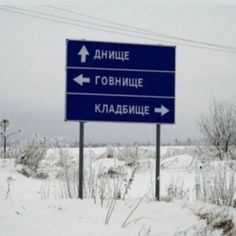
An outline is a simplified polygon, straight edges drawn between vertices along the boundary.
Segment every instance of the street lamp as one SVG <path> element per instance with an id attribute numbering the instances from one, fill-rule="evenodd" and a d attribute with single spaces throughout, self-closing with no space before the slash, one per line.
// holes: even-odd
<path id="1" fill-rule="evenodd" d="M 3 138 L 3 145 L 4 159 L 6 159 L 6 152 L 7 138 L 10 136 L 18 133 L 22 131 L 20 129 L 17 131 L 7 134 L 6 133 L 7 127 L 8 127 L 10 123 L 9 120 L 5 119 L 3 119 L 0 123 L 0 127 L 2 128 L 3 132 L 0 133 Z"/>
<path id="2" fill-rule="evenodd" d="M 4 119 L 0 122 L 0 125 L 3 130 L 3 132 L 6 132 L 6 128 L 8 127 L 10 122 L 8 121 L 10 120 Z"/>

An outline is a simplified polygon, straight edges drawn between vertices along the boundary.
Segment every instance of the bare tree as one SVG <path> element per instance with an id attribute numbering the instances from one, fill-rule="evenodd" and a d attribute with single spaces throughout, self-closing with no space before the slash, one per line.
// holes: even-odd
<path id="1" fill-rule="evenodd" d="M 222 101 L 218 101 L 214 100 L 210 103 L 208 113 L 201 115 L 199 123 L 200 130 L 207 142 L 216 150 L 218 156 L 222 161 L 224 154 L 229 152 L 231 145 L 235 145 L 236 137 L 236 119 L 235 108 L 233 104 Z"/>

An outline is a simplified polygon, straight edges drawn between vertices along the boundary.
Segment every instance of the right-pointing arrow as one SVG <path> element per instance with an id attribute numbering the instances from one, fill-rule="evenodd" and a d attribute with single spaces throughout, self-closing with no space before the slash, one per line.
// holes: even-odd
<path id="1" fill-rule="evenodd" d="M 74 78 L 73 80 L 80 85 L 83 86 L 84 83 L 90 83 L 90 78 L 88 77 L 84 77 L 83 74 L 80 74 L 80 75 Z"/>
<path id="2" fill-rule="evenodd" d="M 154 111 L 156 113 L 160 113 L 161 115 L 162 116 L 168 113 L 169 111 L 171 111 L 164 106 L 162 104 L 160 108 L 155 108 Z"/>

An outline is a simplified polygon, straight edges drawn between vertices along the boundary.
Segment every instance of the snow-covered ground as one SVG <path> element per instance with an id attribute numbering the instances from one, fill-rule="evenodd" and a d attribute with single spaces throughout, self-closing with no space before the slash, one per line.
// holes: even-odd
<path id="1" fill-rule="evenodd" d="M 214 214 L 216 219 L 226 218 L 232 221 L 232 225 L 236 224 L 236 215 L 235 208 L 227 208 L 196 201 L 195 197 L 196 189 L 196 171 L 206 171 L 199 168 L 202 164 L 188 151 L 183 147 L 164 147 L 160 150 L 162 155 L 161 166 L 161 202 L 154 201 L 154 183 L 155 173 L 154 148 L 146 147 L 136 149 L 114 149 L 100 148 L 85 148 L 85 176 L 86 180 L 84 192 L 87 197 L 83 200 L 76 199 L 77 181 L 73 181 L 74 185 L 71 189 L 72 198 L 68 198 L 63 174 L 67 173 L 67 180 L 70 181 L 77 176 L 78 150 L 70 148 L 59 152 L 55 149 L 48 149 L 47 158 L 41 162 L 40 170 L 48 173 L 49 177 L 45 179 L 27 177 L 18 172 L 13 160 L 0 160 L 0 236 L 17 236 L 21 235 L 28 236 L 106 236 L 110 235 L 119 236 L 125 235 L 136 236 L 202 236 L 207 235 L 212 236 L 223 235 L 223 229 L 215 227 Z M 118 187 L 120 196 L 116 199 L 109 198 Z M 139 157 L 135 162 L 136 167 L 129 165 L 137 153 Z M 212 222 L 209 223 L 208 214 L 211 215 Z M 126 190 L 129 180 L 131 185 Z M 89 190 L 93 184 L 93 192 Z M 69 172 L 75 174 L 70 176 Z M 112 156 L 114 158 L 106 158 Z"/>

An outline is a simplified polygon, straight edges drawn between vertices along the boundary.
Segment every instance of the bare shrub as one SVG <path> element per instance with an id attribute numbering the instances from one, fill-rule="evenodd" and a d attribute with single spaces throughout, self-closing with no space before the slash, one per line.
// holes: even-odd
<path id="1" fill-rule="evenodd" d="M 138 157 L 139 149 L 138 145 L 133 145 L 131 146 L 127 146 L 120 148 L 118 148 L 117 157 L 118 159 L 126 162 L 126 165 L 131 166 L 129 167 L 135 166 L 138 160 L 139 156 Z"/>
<path id="2" fill-rule="evenodd" d="M 234 206 L 234 199 L 236 191 L 236 185 L 235 172 L 225 164 L 221 163 L 221 165 L 213 169 L 205 171 L 201 171 L 197 172 L 196 177 L 197 194 L 196 195 L 197 199 L 202 200 L 205 202 L 207 202 L 222 206 Z"/>
<path id="3" fill-rule="evenodd" d="M 131 188 L 131 186 L 134 180 L 135 172 L 137 171 L 138 167 L 134 167 L 131 172 L 130 177 L 128 179 L 124 179 L 125 185 L 125 187 L 122 199 L 125 200 L 125 198 L 128 193 L 128 192 Z"/>
<path id="4" fill-rule="evenodd" d="M 94 199 L 94 203 L 96 204 L 99 200 L 100 202 L 101 207 L 103 207 L 104 203 L 105 200 L 111 198 L 112 194 L 112 191 L 111 180 L 108 175 L 103 172 L 101 166 L 97 172 L 96 173 L 94 169 L 90 169 L 91 174 L 87 174 L 90 176 L 89 183 L 87 179 L 85 180 L 85 184 L 87 191 L 86 190 L 87 197 Z"/>
<path id="5" fill-rule="evenodd" d="M 210 208 L 206 207 L 202 207 L 199 209 L 195 209 L 194 212 L 200 219 L 205 220 L 208 230 L 213 231 L 219 231 L 223 232 L 220 234 L 228 236 L 234 236 L 236 232 L 236 230 L 234 220 L 235 217 L 233 216 L 232 212 L 230 212 L 229 208 L 221 207 L 214 207 Z"/>
<path id="6" fill-rule="evenodd" d="M 110 198 L 108 202 L 108 208 L 105 219 L 105 223 L 106 225 L 109 224 L 110 220 L 115 208 L 117 201 L 120 197 L 120 189 L 121 183 L 120 179 L 114 179 L 113 182 L 114 186 L 113 187 L 113 194 Z"/>
<path id="7" fill-rule="evenodd" d="M 86 178 L 85 182 L 86 188 L 90 191 L 86 191 L 93 195 L 87 195 L 87 197 L 92 197 L 95 203 L 100 200 L 101 206 L 103 206 L 105 200 L 108 200 L 113 198 L 120 199 L 126 195 L 128 191 L 129 186 L 130 186 L 132 181 L 127 177 L 129 177 L 128 172 L 128 167 L 124 165 L 124 163 L 114 158 L 113 160 L 109 160 L 110 163 L 107 166 L 101 159 L 91 167 L 88 168 L 86 176 L 90 178 Z M 126 193 L 124 192 L 126 188 Z"/>
<path id="8" fill-rule="evenodd" d="M 96 157 L 95 152 L 90 149 L 87 157 L 86 158 L 88 161 L 87 169 L 85 169 L 84 174 L 84 180 L 85 192 L 86 197 L 93 198 L 96 204 L 95 189 L 95 183 L 96 181 L 95 176 L 95 172 L 93 168 L 93 162 L 95 161 Z"/>
<path id="9" fill-rule="evenodd" d="M 50 198 L 51 188 L 50 183 L 48 182 L 43 182 L 42 184 L 41 182 L 40 191 L 41 199 L 48 199 Z"/>
<path id="10" fill-rule="evenodd" d="M 184 190 L 184 179 L 178 176 L 176 177 L 171 179 L 168 186 L 167 187 L 166 192 L 166 196 L 164 196 L 163 195 L 162 200 L 169 202 L 175 199 L 182 199 L 187 195 L 187 191 Z"/>
<path id="11" fill-rule="evenodd" d="M 40 162 L 45 158 L 47 150 L 47 147 L 46 138 L 41 138 L 37 135 L 35 135 L 32 140 L 31 140 L 24 145 L 19 153 L 23 154 L 16 159 L 16 164 L 20 164 L 24 167 L 18 171 L 27 176 L 32 176 L 37 177 L 37 173 L 39 166 Z"/>
<path id="12" fill-rule="evenodd" d="M 115 208 L 117 200 L 114 196 L 113 198 L 110 199 L 108 206 L 108 208 L 105 219 L 105 223 L 106 225 L 109 224 L 110 220 Z"/>
<path id="13" fill-rule="evenodd" d="M 58 157 L 61 168 L 61 170 L 57 176 L 59 180 L 58 184 L 60 185 L 60 194 L 61 198 L 76 198 L 78 195 L 78 166 L 70 162 L 70 157 L 67 150 L 61 147 L 63 146 L 59 140 L 55 139 L 55 147 L 57 157 Z"/>

